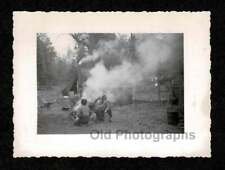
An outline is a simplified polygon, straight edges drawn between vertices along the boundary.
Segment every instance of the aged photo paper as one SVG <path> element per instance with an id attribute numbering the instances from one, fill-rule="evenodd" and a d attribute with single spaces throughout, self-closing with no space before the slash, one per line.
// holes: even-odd
<path id="1" fill-rule="evenodd" d="M 69 157 L 76 157 L 80 156 L 89 157 L 166 157 L 170 156 L 199 157 L 211 157 L 210 109 L 210 85 L 211 81 L 210 70 L 210 12 L 80 12 L 15 12 L 13 14 L 13 34 L 14 38 L 13 47 L 14 54 L 13 61 L 13 88 L 14 100 L 13 104 L 14 112 L 13 120 L 14 126 L 14 157 L 40 157 L 44 156 Z"/>

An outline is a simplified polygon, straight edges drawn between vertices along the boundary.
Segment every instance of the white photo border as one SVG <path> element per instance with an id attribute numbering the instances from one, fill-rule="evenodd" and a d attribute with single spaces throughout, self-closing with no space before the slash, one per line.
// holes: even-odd
<path id="1" fill-rule="evenodd" d="M 43 156 L 74 157 L 80 156 L 89 157 L 95 156 L 104 157 L 139 157 L 161 157 L 174 156 L 197 157 L 211 157 L 211 149 L 210 145 L 211 139 L 210 127 L 211 123 L 210 116 L 210 85 L 211 81 L 210 70 L 210 12 L 177 12 L 87 12 L 83 13 L 77 12 L 14 12 L 13 15 L 14 26 L 13 30 L 14 40 L 13 46 L 14 52 L 13 67 L 14 71 L 13 75 L 14 83 L 13 89 L 14 99 L 14 115 L 13 119 L 14 125 L 14 157 L 39 157 Z M 147 140 L 127 140 L 122 138 L 118 139 L 114 138 L 110 140 L 104 139 L 92 140 L 89 134 L 57 135 L 43 135 L 37 134 L 37 92 L 36 47 L 36 33 L 73 33 L 75 32 L 100 33 L 108 33 L 112 32 L 125 33 L 184 33 L 184 92 L 185 132 L 194 132 L 196 136 L 195 140 L 177 140 L 176 142 L 164 139 L 157 142 Z"/>

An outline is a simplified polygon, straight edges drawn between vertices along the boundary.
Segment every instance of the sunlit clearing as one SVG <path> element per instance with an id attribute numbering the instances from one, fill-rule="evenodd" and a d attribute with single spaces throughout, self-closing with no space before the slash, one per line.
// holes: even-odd
<path id="1" fill-rule="evenodd" d="M 49 37 L 52 44 L 55 49 L 56 52 L 59 57 L 66 57 L 69 50 L 75 52 L 75 50 L 77 46 L 76 40 L 75 42 L 74 39 L 68 34 L 56 34 L 48 33 L 47 36 Z"/>

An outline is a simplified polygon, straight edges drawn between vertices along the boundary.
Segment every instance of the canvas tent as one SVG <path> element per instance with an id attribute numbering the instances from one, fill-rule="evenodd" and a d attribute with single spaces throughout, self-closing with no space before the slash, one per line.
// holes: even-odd
<path id="1" fill-rule="evenodd" d="M 79 69 L 77 64 L 76 61 L 74 61 L 71 68 L 70 75 L 66 75 L 69 77 L 69 80 L 65 86 L 62 91 L 62 95 L 64 96 L 68 96 L 70 91 L 74 92 L 74 94 L 77 94 L 79 92 L 79 88 L 78 84 L 79 80 Z"/>
<path id="2" fill-rule="evenodd" d="M 74 92 L 74 94 L 77 94 L 78 92 L 78 87 L 77 83 L 78 81 L 76 76 L 75 78 L 70 81 L 62 91 L 62 95 L 64 96 L 68 96 L 70 91 Z"/>

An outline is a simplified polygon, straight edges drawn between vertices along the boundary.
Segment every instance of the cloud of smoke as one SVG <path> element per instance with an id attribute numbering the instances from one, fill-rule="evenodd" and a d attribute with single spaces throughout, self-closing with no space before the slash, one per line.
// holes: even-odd
<path id="1" fill-rule="evenodd" d="M 149 75 L 155 74 L 159 68 L 160 67 L 164 67 L 166 66 L 162 64 L 166 63 L 169 59 L 173 58 L 172 57 L 172 50 L 173 52 L 172 43 L 175 43 L 171 41 L 167 43 L 162 40 L 163 39 L 169 39 L 166 37 L 160 39 L 155 36 L 153 38 L 152 34 L 150 37 L 142 41 L 141 39 L 140 42 L 140 43 L 136 45 L 138 53 L 138 57 L 141 65 L 142 65 L 142 71 L 141 69 L 142 74 L 151 74 Z"/>
<path id="2" fill-rule="evenodd" d="M 92 55 L 88 55 L 88 56 L 80 60 L 79 64 L 88 63 L 86 62 L 95 61 L 99 58 L 100 55 L 99 52 L 95 50 L 96 51 L 93 51 Z"/>
<path id="3" fill-rule="evenodd" d="M 113 101 L 113 102 L 125 93 L 125 89 L 131 87 L 135 86 L 136 83 L 141 81 L 142 78 L 139 71 L 140 70 L 139 65 L 133 65 L 130 63 L 126 61 L 124 61 L 121 65 L 115 66 L 113 69 L 109 70 L 104 66 L 103 62 L 100 62 L 96 64 L 94 68 L 90 70 L 90 77 L 86 82 L 85 84 L 86 86 L 84 90 L 83 97 L 85 97 L 89 99 L 89 100 L 93 100 L 102 95 L 105 94 L 108 96 L 109 100 Z"/>
<path id="4" fill-rule="evenodd" d="M 121 40 L 125 40 L 125 38 L 124 37 L 120 37 L 120 40 L 119 38 L 114 40 L 108 41 L 101 41 L 98 43 L 98 47 L 97 50 L 94 50 L 91 55 L 89 55 L 81 60 L 79 63 L 79 64 L 83 64 L 91 61 L 95 61 L 99 59 L 100 58 L 104 59 L 109 58 L 118 59 L 118 56 L 121 60 L 121 57 L 125 57 L 123 53 L 124 53 L 125 49 L 120 47 L 119 45 L 121 44 Z"/>
<path id="5" fill-rule="evenodd" d="M 93 55 L 89 56 L 82 61 L 85 62 L 92 61 L 100 58 L 99 62 L 90 70 L 90 75 L 85 83 L 85 87 L 83 91 L 83 97 L 87 98 L 92 101 L 101 95 L 106 94 L 111 101 L 114 102 L 122 96 L 127 95 L 127 93 L 132 93 L 131 89 L 141 84 L 144 80 L 149 79 L 157 74 L 157 69 L 163 67 L 167 67 L 167 61 L 171 60 L 175 52 L 174 44 L 181 43 L 175 38 L 172 37 L 175 35 L 161 36 L 158 37 L 151 34 L 149 37 L 146 35 L 138 37 L 136 34 L 137 39 L 135 44 L 136 54 L 137 59 L 134 63 L 129 57 L 130 53 L 129 52 L 129 46 L 125 45 L 130 43 L 128 42 L 123 43 L 117 39 L 113 41 L 105 41 L 101 42 L 98 49 L 94 51 Z"/>

